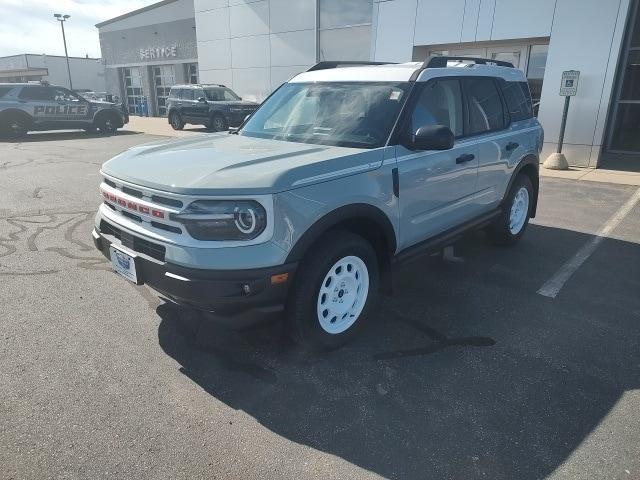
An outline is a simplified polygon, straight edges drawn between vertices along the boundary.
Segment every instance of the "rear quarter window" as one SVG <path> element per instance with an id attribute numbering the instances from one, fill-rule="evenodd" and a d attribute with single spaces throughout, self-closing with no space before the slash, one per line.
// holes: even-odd
<path id="1" fill-rule="evenodd" d="M 531 118 L 533 117 L 533 108 L 528 84 L 525 82 L 508 82 L 501 79 L 500 83 L 510 115 L 512 121 L 519 121 Z"/>
<path id="2" fill-rule="evenodd" d="M 7 94 L 15 87 L 9 86 L 0 86 L 0 98 L 4 97 Z"/>

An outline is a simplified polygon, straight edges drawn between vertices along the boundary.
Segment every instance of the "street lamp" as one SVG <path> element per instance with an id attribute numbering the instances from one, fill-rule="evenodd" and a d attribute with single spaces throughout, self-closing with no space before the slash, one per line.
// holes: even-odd
<path id="1" fill-rule="evenodd" d="M 65 35 L 64 24 L 65 21 L 70 18 L 70 15 L 55 13 L 54 16 L 61 24 L 63 40 L 64 44 L 65 54 L 67 67 L 69 82 L 69 86 L 71 90 L 73 89 L 72 84 L 70 69 L 69 63 L 69 59 L 67 51 L 66 39 Z"/>

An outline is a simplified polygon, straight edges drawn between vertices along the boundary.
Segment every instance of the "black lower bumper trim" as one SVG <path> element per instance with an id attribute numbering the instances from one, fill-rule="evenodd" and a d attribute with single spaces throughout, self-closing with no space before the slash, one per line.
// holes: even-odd
<path id="1" fill-rule="evenodd" d="M 176 303 L 192 307 L 209 312 L 208 316 L 230 326 L 241 328 L 270 319 L 275 316 L 282 314 L 290 285 L 298 263 L 285 264 L 280 266 L 246 270 L 214 270 L 189 268 L 166 262 L 162 262 L 141 253 L 131 251 L 135 257 L 136 267 L 139 283 L 144 283 Z M 93 236 L 95 246 L 110 260 L 110 247 L 112 243 L 122 248 L 121 241 L 110 235 L 94 231 Z M 274 285 L 271 282 L 271 276 L 289 273 L 288 281 Z"/>

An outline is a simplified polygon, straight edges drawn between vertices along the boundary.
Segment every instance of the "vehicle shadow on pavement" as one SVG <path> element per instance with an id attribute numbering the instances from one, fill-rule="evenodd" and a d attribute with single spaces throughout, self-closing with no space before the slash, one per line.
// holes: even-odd
<path id="1" fill-rule="evenodd" d="M 286 340 L 279 325 L 238 333 L 227 331 L 169 303 L 159 305 L 159 342 L 164 351 L 181 365 L 180 371 L 229 407 L 244 411 L 268 429 L 292 441 L 336 456 L 387 478 L 472 478 L 539 479 L 556 470 L 603 420 L 626 390 L 640 387 L 640 333 L 637 327 L 640 316 L 637 273 L 640 269 L 640 244 L 607 239 L 554 300 L 535 292 L 591 236 L 572 231 L 533 225 L 522 242 L 513 248 L 501 249 L 489 246 L 480 233 L 462 242 L 455 248 L 463 263 L 448 263 L 429 256 L 396 275 L 394 297 L 383 297 L 359 339 L 342 349 L 324 354 L 310 354 Z"/>
<path id="2" fill-rule="evenodd" d="M 112 134 L 103 134 L 99 132 L 86 132 L 82 130 L 77 131 L 57 131 L 35 132 L 31 132 L 25 136 L 17 138 L 9 138 L 0 136 L 0 143 L 29 143 L 55 141 L 74 140 L 84 140 L 94 138 L 107 138 L 115 136 L 132 135 L 141 134 L 145 132 L 141 132 L 126 130 L 120 130 L 116 133 Z"/>

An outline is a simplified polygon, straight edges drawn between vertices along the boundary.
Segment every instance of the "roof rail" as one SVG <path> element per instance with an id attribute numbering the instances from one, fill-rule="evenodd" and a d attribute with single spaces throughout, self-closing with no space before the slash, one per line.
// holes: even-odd
<path id="1" fill-rule="evenodd" d="M 513 64 L 509 62 L 491 59 L 474 57 L 454 56 L 432 56 L 425 61 L 424 68 L 443 68 L 447 67 L 448 62 L 453 61 L 467 62 L 476 64 L 487 65 L 491 65 L 514 68 Z"/>
<path id="2" fill-rule="evenodd" d="M 384 65 L 395 64 L 392 62 L 385 62 L 363 61 L 322 61 L 309 68 L 306 72 L 329 69 L 338 68 L 344 66 L 365 66 Z"/>
<path id="3" fill-rule="evenodd" d="M 511 68 L 515 68 L 513 64 L 509 62 L 491 59 L 473 57 L 455 56 L 429 56 L 424 62 L 421 67 L 416 70 L 411 76 L 410 81 L 416 81 L 419 76 L 425 69 L 434 68 L 446 68 L 449 61 L 469 62 L 469 63 L 485 65 L 493 65 Z"/>

